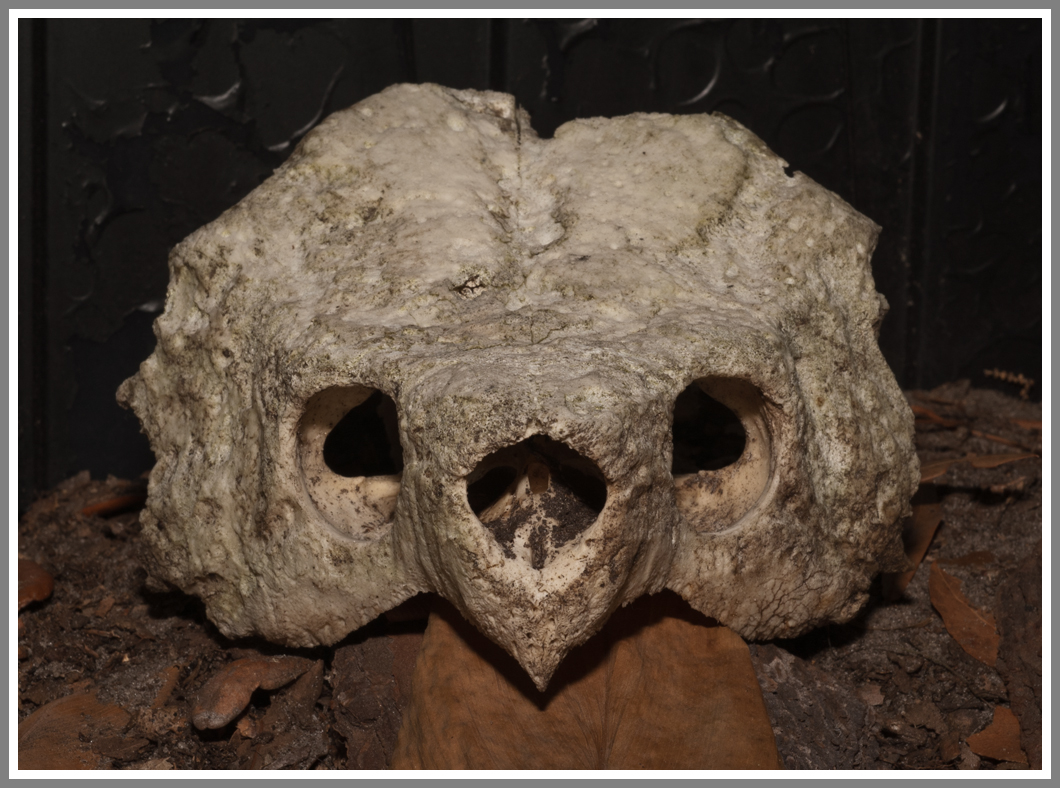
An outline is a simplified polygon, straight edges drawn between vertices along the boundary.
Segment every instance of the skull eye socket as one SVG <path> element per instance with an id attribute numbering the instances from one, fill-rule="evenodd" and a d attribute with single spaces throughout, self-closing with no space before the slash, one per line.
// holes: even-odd
<path id="1" fill-rule="evenodd" d="M 393 400 L 377 389 L 362 403 L 354 407 L 331 429 L 324 441 L 322 449 L 324 464 L 333 472 L 346 478 L 355 477 L 382 476 L 400 474 L 404 468 L 398 432 L 397 408 Z"/>
<path id="2" fill-rule="evenodd" d="M 674 481 L 677 507 L 686 522 L 698 533 L 718 532 L 735 525 L 753 508 L 768 488 L 772 472 L 772 442 L 763 398 L 758 389 L 745 381 L 715 378 L 702 378 L 695 381 L 677 397 L 674 408 L 672 473 Z"/>
<path id="3" fill-rule="evenodd" d="M 746 446 L 746 432 L 738 416 L 723 404 L 706 393 L 698 383 L 693 383 L 678 396 L 675 404 L 672 430 L 673 448 L 672 473 L 676 475 L 718 470 L 731 465 L 738 461 Z"/>
<path id="4" fill-rule="evenodd" d="M 359 385 L 328 388 L 309 399 L 298 427 L 298 451 L 305 486 L 317 509 L 331 526 L 344 535 L 360 539 L 378 538 L 392 522 L 400 489 L 403 464 L 398 428 L 397 408 L 393 400 L 380 391 Z"/>

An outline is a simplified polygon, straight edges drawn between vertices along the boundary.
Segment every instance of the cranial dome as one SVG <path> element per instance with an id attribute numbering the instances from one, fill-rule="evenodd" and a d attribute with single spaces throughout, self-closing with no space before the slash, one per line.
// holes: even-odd
<path id="1" fill-rule="evenodd" d="M 203 598 L 210 618 L 230 637 L 254 633 L 294 646 L 332 643 L 418 592 L 437 592 L 516 658 L 541 688 L 568 650 L 596 632 L 616 608 L 644 594 L 672 588 L 697 609 L 752 639 L 792 635 L 855 614 L 873 576 L 900 556 L 899 522 L 918 483 L 912 416 L 877 346 L 876 331 L 887 304 L 875 290 L 869 262 L 879 228 L 842 200 L 801 174 L 786 176 L 783 162 L 749 131 L 725 116 L 644 114 L 572 121 L 542 141 L 510 95 L 400 84 L 324 120 L 264 185 L 173 249 L 167 306 L 155 325 L 158 347 L 118 394 L 142 421 L 157 459 L 142 520 L 149 572 Z"/>

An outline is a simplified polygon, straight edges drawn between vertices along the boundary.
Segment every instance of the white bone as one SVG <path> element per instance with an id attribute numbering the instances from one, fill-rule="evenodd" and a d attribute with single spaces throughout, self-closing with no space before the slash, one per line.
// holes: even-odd
<path id="1" fill-rule="evenodd" d="M 167 306 L 155 325 L 159 346 L 118 394 L 140 417 L 157 459 L 142 520 L 149 572 L 203 597 L 209 617 L 229 636 L 255 633 L 294 646 L 333 643 L 419 591 L 440 593 L 517 659 L 541 688 L 566 653 L 592 635 L 618 606 L 667 587 L 748 639 L 790 636 L 855 614 L 874 574 L 900 560 L 900 524 L 919 481 L 911 414 L 877 346 L 876 333 L 887 304 L 875 291 L 869 261 L 879 229 L 838 197 L 786 165 L 749 131 L 725 116 L 644 114 L 572 121 L 541 141 L 510 95 L 407 85 L 390 88 L 322 122 L 266 183 L 173 249 Z M 694 384 L 735 412 L 747 437 L 743 455 L 729 467 L 673 476 L 670 427 L 676 398 Z M 398 416 L 387 435 L 404 453 L 400 475 L 344 478 L 322 458 L 328 432 L 375 389 L 393 398 Z M 569 526 L 560 515 L 561 469 L 578 470 L 595 502 L 570 539 L 547 536 Z M 475 514 L 469 500 L 494 463 L 513 466 L 518 479 L 506 497 Z M 520 507 L 537 519 L 519 521 L 509 544 L 498 519 Z"/>

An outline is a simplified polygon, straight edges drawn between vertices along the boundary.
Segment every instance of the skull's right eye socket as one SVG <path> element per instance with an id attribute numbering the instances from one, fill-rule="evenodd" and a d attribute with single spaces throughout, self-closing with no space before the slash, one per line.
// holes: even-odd
<path id="1" fill-rule="evenodd" d="M 310 398 L 299 424 L 298 439 L 301 468 L 307 491 L 324 518 L 339 532 L 355 538 L 376 539 L 392 524 L 400 487 L 403 464 L 398 427 L 398 413 L 394 401 L 381 391 L 358 385 L 330 388 Z"/>
<path id="2" fill-rule="evenodd" d="M 715 378 L 702 378 L 692 382 L 676 399 L 673 420 L 673 457 L 672 472 L 678 509 L 687 523 L 698 533 L 718 532 L 736 525 L 755 505 L 767 490 L 772 473 L 772 441 L 763 398 L 758 389 L 747 381 Z"/>
<path id="3" fill-rule="evenodd" d="M 739 418 L 734 412 L 705 392 L 698 383 L 693 383 L 680 394 L 675 403 L 672 429 L 673 441 L 672 473 L 676 476 L 683 474 L 693 474 L 699 471 L 714 471 L 729 466 L 738 461 L 746 446 L 746 432 Z"/>

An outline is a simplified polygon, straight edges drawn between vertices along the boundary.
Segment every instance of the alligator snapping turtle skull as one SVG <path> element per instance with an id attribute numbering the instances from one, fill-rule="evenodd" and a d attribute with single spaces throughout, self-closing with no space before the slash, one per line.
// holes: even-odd
<path id="1" fill-rule="evenodd" d="M 118 395 L 139 416 L 157 459 L 143 521 L 149 572 L 203 598 L 210 618 L 230 637 L 255 633 L 292 646 L 330 644 L 418 592 L 438 592 L 516 659 L 542 689 L 567 651 L 595 633 L 618 606 L 667 587 L 748 639 L 793 635 L 857 612 L 873 575 L 900 560 L 900 522 L 918 482 L 910 412 L 875 340 L 886 303 L 875 290 L 869 263 L 879 228 L 836 196 L 786 165 L 754 135 L 726 116 L 641 114 L 567 122 L 550 140 L 539 139 L 511 95 L 400 84 L 324 120 L 265 184 L 173 249 L 166 309 L 155 324 L 158 346 Z"/>

